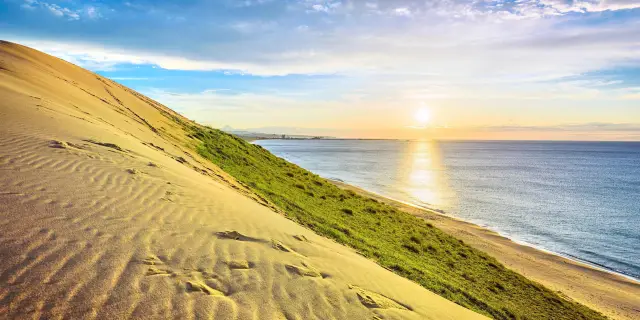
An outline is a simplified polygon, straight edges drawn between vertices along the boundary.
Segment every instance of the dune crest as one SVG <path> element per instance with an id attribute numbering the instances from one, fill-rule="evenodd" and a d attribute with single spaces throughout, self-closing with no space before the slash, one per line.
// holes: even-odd
<path id="1" fill-rule="evenodd" d="M 366 259 L 349 249 L 317 235 L 278 214 L 268 202 L 248 191 L 244 186 L 185 146 L 192 140 L 181 126 L 192 122 L 168 108 L 130 89 L 64 61 L 16 44 L 1 41 L 0 51 L 0 205 L 0 318 L 31 318 L 118 319 L 122 318 L 245 319 L 479 319 L 484 317 L 446 300 Z"/>

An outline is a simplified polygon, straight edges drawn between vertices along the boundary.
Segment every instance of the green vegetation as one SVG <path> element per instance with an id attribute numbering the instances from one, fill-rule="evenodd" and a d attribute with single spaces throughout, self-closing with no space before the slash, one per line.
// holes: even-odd
<path id="1" fill-rule="evenodd" d="M 493 258 L 471 247 L 422 220 L 372 199 L 360 196 L 351 191 L 345 191 L 314 174 L 273 155 L 258 145 L 252 145 L 239 138 L 214 129 L 197 126 L 188 126 L 191 131 L 190 136 L 198 152 L 259 194 L 281 208 L 289 218 L 325 236 L 356 249 L 360 253 L 387 268 L 460 305 L 497 319 L 605 319 L 602 315 L 582 305 L 567 300 L 546 288 L 506 268 Z"/>

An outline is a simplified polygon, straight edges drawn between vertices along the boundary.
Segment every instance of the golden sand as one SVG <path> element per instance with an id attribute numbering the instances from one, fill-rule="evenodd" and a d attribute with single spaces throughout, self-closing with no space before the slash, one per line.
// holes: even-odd
<path id="1" fill-rule="evenodd" d="M 479 319 L 484 318 L 384 269 L 347 248 L 319 236 L 285 218 L 219 169 L 183 146 L 191 139 L 171 117 L 184 118 L 167 108 L 114 82 L 58 59 L 19 45 L 1 42 L 0 50 L 0 318 L 87 319 L 162 318 L 199 319 Z"/>

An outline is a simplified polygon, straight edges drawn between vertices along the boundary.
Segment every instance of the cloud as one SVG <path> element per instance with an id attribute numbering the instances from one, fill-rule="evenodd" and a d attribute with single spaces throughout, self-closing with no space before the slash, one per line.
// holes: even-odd
<path id="1" fill-rule="evenodd" d="M 399 8 L 395 8 L 393 11 L 395 15 L 402 16 L 406 16 L 408 17 L 412 15 L 412 13 L 410 9 L 405 7 L 401 7 Z"/>
<path id="2" fill-rule="evenodd" d="M 274 30 L 277 26 L 277 22 L 273 21 L 261 21 L 257 20 L 255 21 L 242 21 L 234 22 L 230 27 L 234 30 L 240 33 L 249 34 L 259 32 L 265 32 L 270 30 Z"/>
<path id="3" fill-rule="evenodd" d="M 122 81 L 141 81 L 152 80 L 152 78 L 144 77 L 110 77 L 111 80 Z"/>
<path id="4" fill-rule="evenodd" d="M 306 8 L 306 12 L 311 13 L 315 12 L 328 13 L 335 13 L 344 7 L 340 1 L 306 1 L 306 0 L 299 3 L 303 8 Z"/>
<path id="5" fill-rule="evenodd" d="M 556 14 L 565 14 L 575 12 L 592 12 L 613 11 L 640 8 L 640 0 L 580 0 L 576 1 L 572 0 L 540 0 L 538 3 L 547 8 L 554 10 Z"/>
<path id="6" fill-rule="evenodd" d="M 110 8 L 87 7 L 68 9 L 84 18 L 95 17 L 91 27 L 81 28 L 64 23 L 32 21 L 28 25 L 9 21 L 0 33 L 8 39 L 26 44 L 93 70 L 111 70 L 122 64 L 149 64 L 170 70 L 220 70 L 232 74 L 279 76 L 295 74 L 337 74 L 354 78 L 376 91 L 396 95 L 396 99 L 429 100 L 457 96 L 485 98 L 503 97 L 532 99 L 544 96 L 587 99 L 611 88 L 573 80 L 593 71 L 640 66 L 640 22 L 635 11 L 631 18 L 610 19 L 590 12 L 634 8 L 637 0 L 591 1 L 531 0 L 505 1 L 479 1 L 439 0 L 424 2 L 402 0 L 392 1 L 331 1 L 301 0 L 284 3 L 277 1 L 249 1 L 238 7 L 238 2 L 213 2 L 196 0 L 184 7 L 167 1 L 143 1 L 132 4 L 113 2 Z M 36 9 L 45 9 L 44 1 L 28 0 L 25 4 Z M 112 9 L 119 13 L 101 20 Z M 133 28 L 141 19 L 145 21 L 144 26 Z M 597 81 L 623 81 L 614 77 Z M 569 78 L 574 82 L 557 84 Z M 630 100 L 635 93 L 625 92 Z M 11 18 L 0 14 L 0 20 Z M 22 10 L 32 15 L 32 10 Z"/>
<path id="7" fill-rule="evenodd" d="M 86 14 L 88 18 L 93 19 L 97 19 L 102 17 L 102 16 L 98 8 L 91 6 L 90 6 L 86 8 Z"/>
<path id="8" fill-rule="evenodd" d="M 617 92 L 621 100 L 640 100 L 640 87 L 623 87 L 625 88 L 618 89 Z"/>
<path id="9" fill-rule="evenodd" d="M 329 8 L 326 6 L 318 4 L 315 4 L 310 7 L 315 11 L 328 12 Z"/>
<path id="10" fill-rule="evenodd" d="M 478 130 L 493 131 L 531 131 L 550 132 L 554 131 L 569 132 L 635 132 L 640 133 L 640 123 L 599 123 L 566 124 L 561 125 L 541 126 L 491 126 L 479 127 Z"/>
<path id="11" fill-rule="evenodd" d="M 285 126 L 298 126 L 302 127 L 309 126 L 322 114 L 332 114 L 332 107 L 324 102 L 316 101 L 305 101 L 303 109 L 300 104 L 301 100 L 297 97 L 283 94 L 246 92 L 223 89 L 209 89 L 192 93 L 184 93 L 155 88 L 148 88 L 140 92 L 169 106 L 173 109 L 191 119 L 196 119 L 200 122 L 218 127 L 230 124 L 234 126 L 240 125 L 250 127 L 259 127 L 267 123 L 279 123 Z"/>
<path id="12" fill-rule="evenodd" d="M 270 76 L 278 76 L 292 74 L 321 74 L 327 71 L 326 65 L 321 66 L 289 65 L 285 64 L 277 67 L 250 62 L 232 62 L 209 60 L 196 60 L 178 56 L 162 55 L 151 52 L 140 52 L 118 49 L 112 49 L 89 44 L 61 43 L 49 41 L 41 41 L 25 40 L 20 43 L 61 58 L 75 64 L 94 71 L 109 71 L 122 64 L 146 65 L 154 65 L 169 70 L 204 71 L 219 71 L 224 70 L 230 74 L 246 74 Z M 302 60 L 306 57 L 313 56 L 315 52 L 298 52 L 292 51 L 280 53 L 277 58 L 282 59 L 288 58 Z"/>
<path id="13" fill-rule="evenodd" d="M 37 0 L 24 0 L 20 7 L 23 9 L 30 11 L 34 11 L 40 9 L 48 12 L 55 17 L 64 18 L 70 21 L 76 21 L 82 18 L 93 19 L 97 19 L 102 17 L 99 9 L 94 6 L 86 6 L 86 8 L 73 8 L 62 6 L 56 3 Z"/>

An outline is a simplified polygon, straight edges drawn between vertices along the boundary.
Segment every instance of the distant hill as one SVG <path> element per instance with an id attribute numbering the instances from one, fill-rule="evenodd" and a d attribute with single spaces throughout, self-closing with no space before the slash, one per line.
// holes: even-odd
<path id="1" fill-rule="evenodd" d="M 224 126 L 221 130 L 228 133 L 233 134 L 247 140 L 273 139 L 302 139 L 300 140 L 309 139 L 334 139 L 334 137 L 324 136 L 301 135 L 297 134 L 282 134 L 264 133 L 247 130 L 234 129 L 234 128 L 228 126 Z"/>

